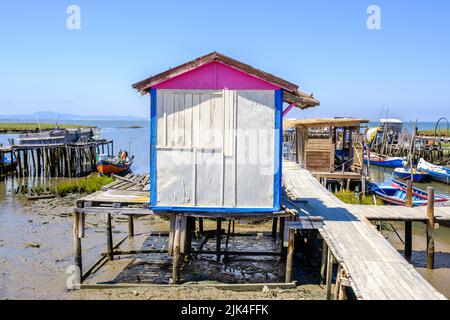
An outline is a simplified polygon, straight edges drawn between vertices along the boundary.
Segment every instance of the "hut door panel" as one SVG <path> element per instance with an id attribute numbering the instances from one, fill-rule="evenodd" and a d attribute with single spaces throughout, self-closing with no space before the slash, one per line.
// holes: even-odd
<path id="1" fill-rule="evenodd" d="M 236 180 L 237 207 L 266 208 L 273 207 L 274 179 L 274 128 L 275 106 L 274 91 L 237 91 L 237 146 L 236 161 L 237 165 Z"/>

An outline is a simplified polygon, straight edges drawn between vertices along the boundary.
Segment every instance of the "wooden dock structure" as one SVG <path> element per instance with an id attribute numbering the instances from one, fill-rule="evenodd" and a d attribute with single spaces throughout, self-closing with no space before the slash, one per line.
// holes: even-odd
<path id="1" fill-rule="evenodd" d="M 427 222 L 426 208 L 406 208 L 382 206 L 364 206 L 344 204 L 325 188 L 306 170 L 302 169 L 295 162 L 283 161 L 283 182 L 286 193 L 284 212 L 267 214 L 267 218 L 274 218 L 274 229 L 272 233 L 281 243 L 280 251 L 267 253 L 281 256 L 286 262 L 286 283 L 292 282 L 295 230 L 317 229 L 324 240 L 323 262 L 321 271 L 327 282 L 327 298 L 345 299 L 350 289 L 358 299 L 419 299 L 445 299 L 445 297 L 429 284 L 401 255 L 368 220 L 401 221 L 418 221 Z M 105 214 L 107 220 L 106 255 L 102 257 L 104 263 L 118 255 L 144 253 L 151 253 L 147 250 L 128 252 L 121 251 L 117 243 L 113 243 L 111 220 L 112 214 L 127 216 L 129 220 L 129 238 L 134 236 L 133 217 L 154 214 L 149 208 L 149 175 L 128 174 L 105 187 L 100 191 L 77 201 L 77 207 L 74 212 L 74 241 L 76 266 L 82 267 L 81 240 L 84 236 L 84 214 Z M 180 224 L 181 228 L 172 228 L 168 235 L 170 244 L 165 252 L 173 257 L 174 268 L 173 283 L 179 283 L 179 269 L 183 254 L 213 254 L 219 257 L 227 255 L 257 255 L 262 253 L 244 252 L 226 252 L 218 250 L 195 250 L 189 246 L 189 240 L 193 233 L 205 232 L 210 237 L 215 237 L 219 249 L 221 244 L 221 237 L 227 234 L 222 228 L 222 221 L 227 222 L 234 232 L 233 218 L 252 218 L 251 212 L 242 217 L 242 214 L 230 215 L 203 212 L 199 213 L 191 212 L 185 215 L 167 213 L 172 227 Z M 450 221 L 450 208 L 436 208 L 435 222 Z M 203 218 L 217 219 L 218 233 L 203 230 Z M 82 273 L 80 284 L 90 275 L 92 268 Z M 321 220 L 319 225 L 315 217 Z"/>
<path id="2" fill-rule="evenodd" d="M 394 300 L 406 300 L 415 299 L 420 300 L 445 299 L 445 297 L 429 284 L 391 245 L 364 216 L 365 209 L 360 207 L 347 205 L 338 199 L 321 185 L 308 171 L 291 161 L 284 161 L 283 166 L 283 184 L 290 199 L 302 210 L 314 216 L 321 216 L 324 220 L 324 226 L 319 231 L 324 240 L 324 245 L 322 273 L 326 279 L 327 287 L 327 297 L 331 300 L 332 292 L 332 283 L 333 265 L 337 265 L 336 283 L 334 287 L 334 293 L 335 299 L 344 299 L 346 295 L 346 288 L 351 287 L 357 299 Z M 382 218 L 386 213 L 375 214 L 382 210 L 371 210 L 373 219 Z M 397 206 L 387 211 L 397 211 Z"/>
<path id="3" fill-rule="evenodd" d="M 19 177 L 74 177 L 86 175 L 96 170 L 96 155 L 106 151 L 109 155 L 114 153 L 114 146 L 113 141 L 103 139 L 93 141 L 66 143 L 68 144 L 41 144 L 19 145 L 13 144 L 7 147 L 2 147 L 0 151 L 0 177 L 6 176 L 6 171 L 3 164 L 3 154 L 8 153 L 12 159 L 15 158 L 15 165 L 13 170 L 8 170 L 8 174 L 15 174 Z"/>

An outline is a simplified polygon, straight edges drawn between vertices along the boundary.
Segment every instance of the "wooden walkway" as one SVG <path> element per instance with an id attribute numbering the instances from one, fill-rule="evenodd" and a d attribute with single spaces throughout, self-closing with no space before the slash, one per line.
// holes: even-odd
<path id="1" fill-rule="evenodd" d="M 310 214 L 324 217 L 324 225 L 320 232 L 338 263 L 345 271 L 351 286 L 358 299 L 405 300 L 415 299 L 419 300 L 444 299 L 446 298 L 429 284 L 390 244 L 362 214 L 368 211 L 354 206 L 346 205 L 327 190 L 306 170 L 300 168 L 295 162 L 285 161 L 283 165 L 283 181 L 287 194 L 292 201 L 296 201 L 298 207 Z"/>
<path id="2" fill-rule="evenodd" d="M 426 207 L 418 207 L 410 208 L 398 206 L 386 206 L 364 205 L 348 205 L 349 211 L 355 214 L 363 216 L 369 220 L 388 221 L 412 221 L 425 222 L 427 219 L 427 214 Z M 435 207 L 435 222 L 450 222 L 450 207 Z"/>

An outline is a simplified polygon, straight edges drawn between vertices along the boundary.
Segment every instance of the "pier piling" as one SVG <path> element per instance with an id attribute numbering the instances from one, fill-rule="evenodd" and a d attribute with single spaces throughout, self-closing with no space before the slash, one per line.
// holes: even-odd
<path id="1" fill-rule="evenodd" d="M 433 187 L 428 187 L 427 190 L 428 194 L 427 211 L 427 216 L 428 218 L 426 223 L 427 245 L 427 269 L 434 269 L 434 250 L 435 252 L 434 243 L 434 231 L 435 227 L 434 206 L 435 193 Z"/>

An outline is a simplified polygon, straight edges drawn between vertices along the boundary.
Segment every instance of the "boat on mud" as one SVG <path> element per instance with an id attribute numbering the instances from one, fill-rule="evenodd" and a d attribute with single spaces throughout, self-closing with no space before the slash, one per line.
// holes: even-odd
<path id="1" fill-rule="evenodd" d="M 387 157 L 373 152 L 368 155 L 366 154 L 364 157 L 364 162 L 373 165 L 384 167 L 396 168 L 403 167 L 403 163 L 406 159 L 403 157 Z"/>
<path id="2" fill-rule="evenodd" d="M 17 160 L 15 155 L 13 152 L 12 159 L 11 158 L 11 154 L 8 153 L 3 155 L 3 167 L 6 172 L 14 171 L 16 169 L 17 165 Z"/>
<path id="3" fill-rule="evenodd" d="M 433 180 L 447 184 L 450 184 L 450 168 L 445 167 L 432 164 L 426 161 L 422 158 L 421 158 L 418 163 L 417 168 L 422 171 L 427 173 L 431 178 Z"/>
<path id="4" fill-rule="evenodd" d="M 371 190 L 375 196 L 381 199 L 385 204 L 401 206 L 406 206 L 406 197 L 407 191 L 406 186 L 404 183 L 397 181 L 393 181 L 391 185 L 378 185 L 374 183 L 369 183 L 369 190 Z M 429 200 L 427 192 L 418 188 L 413 188 L 412 197 L 412 202 L 413 206 L 426 206 Z M 450 199 L 442 195 L 435 195 L 435 202 L 445 202 L 450 200 Z"/>
<path id="5" fill-rule="evenodd" d="M 129 158 L 127 151 L 120 151 L 118 156 L 103 155 L 97 156 L 97 170 L 99 174 L 104 175 L 110 175 L 112 174 L 123 175 L 127 173 L 131 170 L 131 165 L 132 167 L 134 157 Z"/>
<path id="6" fill-rule="evenodd" d="M 414 182 L 424 182 L 429 179 L 429 177 L 428 173 L 424 172 L 421 171 L 414 168 L 407 168 L 404 167 L 400 168 L 395 168 L 393 174 L 393 175 L 396 179 L 405 180 L 411 180 Z"/>

